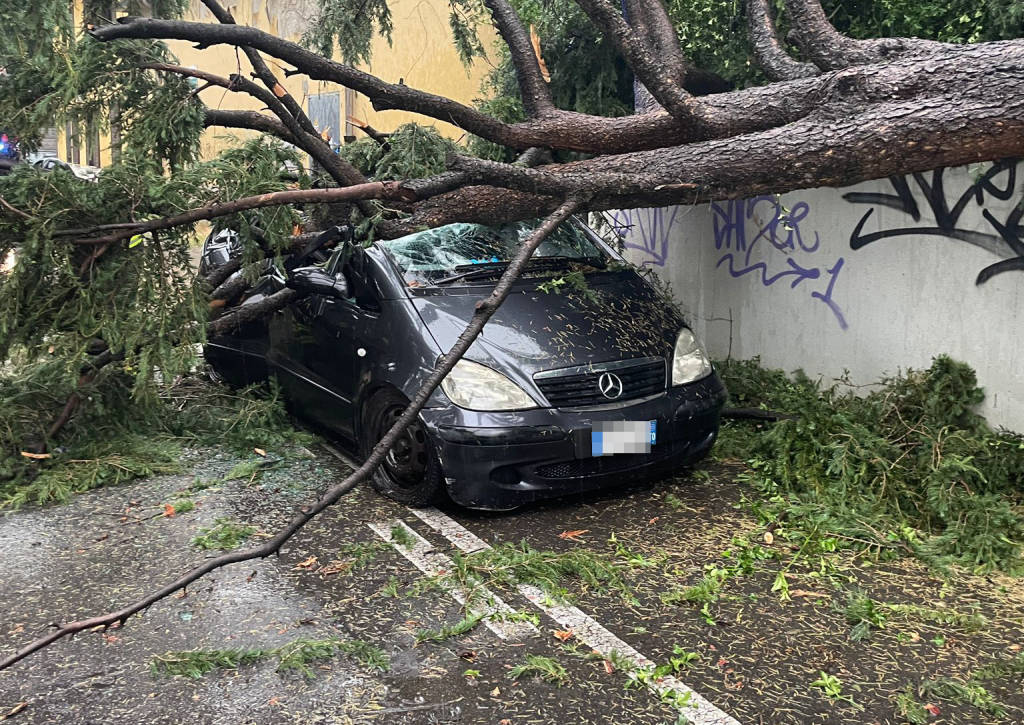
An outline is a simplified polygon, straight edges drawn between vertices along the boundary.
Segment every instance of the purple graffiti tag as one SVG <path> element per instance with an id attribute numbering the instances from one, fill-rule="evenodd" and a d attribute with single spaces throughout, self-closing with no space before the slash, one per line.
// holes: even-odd
<path id="1" fill-rule="evenodd" d="M 832 267 L 826 271 L 831 276 L 826 290 L 824 294 L 816 291 L 811 293 L 811 297 L 819 300 L 823 302 L 828 306 L 835 316 L 842 330 L 848 329 L 848 325 L 842 312 L 838 305 L 833 301 L 832 296 L 837 277 L 845 262 L 844 258 L 840 257 Z"/>
<path id="2" fill-rule="evenodd" d="M 835 316 L 842 330 L 846 330 L 848 325 L 841 309 L 832 297 L 837 277 L 844 264 L 843 258 L 838 258 L 831 268 L 825 268 L 816 258 L 820 251 L 821 241 L 818 232 L 806 237 L 800 227 L 810 214 L 810 206 L 805 202 L 796 202 L 790 210 L 782 206 L 777 197 L 760 196 L 752 199 L 711 204 L 713 229 L 716 250 L 723 251 L 716 264 L 716 268 L 725 266 L 731 277 L 738 278 L 753 274 L 758 278 L 762 286 L 769 287 L 789 277 L 789 289 L 795 290 L 803 283 L 808 283 L 801 288 L 810 290 L 810 297 L 826 304 Z M 828 283 L 824 293 L 813 289 L 814 281 L 823 279 L 827 275 Z M 768 213 L 766 222 L 760 221 L 756 212 L 761 211 L 766 204 Z"/>
<path id="3" fill-rule="evenodd" d="M 735 269 L 733 254 L 729 252 L 718 260 L 716 267 L 721 267 L 727 260 L 729 264 L 728 272 L 734 278 L 738 278 L 755 271 L 761 270 L 761 281 L 763 286 L 767 287 L 772 285 L 780 279 L 791 276 L 795 278 L 790 285 L 791 290 L 806 279 L 819 279 L 821 272 L 819 268 L 804 268 L 791 259 L 786 260 L 791 269 L 779 272 L 769 277 L 767 264 L 763 261 L 740 269 Z"/>
<path id="4" fill-rule="evenodd" d="M 641 262 L 641 266 L 652 265 L 662 267 L 667 261 L 669 239 L 680 207 L 671 207 L 666 209 L 661 208 L 620 210 L 613 213 L 610 221 L 614 232 L 623 240 L 623 244 L 626 249 L 633 249 L 644 253 L 647 258 Z"/>

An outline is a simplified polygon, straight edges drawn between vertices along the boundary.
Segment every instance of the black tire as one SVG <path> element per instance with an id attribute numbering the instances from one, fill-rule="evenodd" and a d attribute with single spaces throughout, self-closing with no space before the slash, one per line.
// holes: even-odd
<path id="1" fill-rule="evenodd" d="M 409 426 L 371 477 L 371 485 L 381 494 L 398 502 L 415 507 L 427 506 L 437 502 L 442 496 L 444 481 L 442 469 L 434 445 L 422 423 L 418 420 Z M 360 446 L 364 461 L 371 453 L 373 448 L 401 415 L 409 403 L 406 397 L 395 390 L 385 389 L 374 394 L 363 406 L 362 424 L 360 430 Z"/>

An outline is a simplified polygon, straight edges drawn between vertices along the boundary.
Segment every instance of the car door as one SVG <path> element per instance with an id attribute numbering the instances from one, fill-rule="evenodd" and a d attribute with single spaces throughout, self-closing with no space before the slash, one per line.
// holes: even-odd
<path id="1" fill-rule="evenodd" d="M 347 299 L 335 299 L 320 295 L 311 295 L 298 306 L 298 311 L 305 319 L 305 333 L 298 343 L 302 365 L 307 371 L 307 386 L 324 388 L 336 402 L 329 408 L 317 402 L 310 406 L 310 412 L 332 429 L 354 440 L 359 392 L 368 381 L 373 364 L 381 357 L 387 335 L 382 333 L 380 294 L 361 249 L 338 250 L 327 263 L 326 272 L 344 276 L 353 296 Z"/>

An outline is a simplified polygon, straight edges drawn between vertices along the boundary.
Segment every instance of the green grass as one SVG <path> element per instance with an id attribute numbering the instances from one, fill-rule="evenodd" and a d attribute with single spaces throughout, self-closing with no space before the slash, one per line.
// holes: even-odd
<path id="1" fill-rule="evenodd" d="M 256 527 L 236 522 L 226 518 L 216 518 L 213 527 L 199 529 L 200 533 L 192 540 L 192 545 L 205 550 L 229 550 L 236 549 L 257 531 Z"/>

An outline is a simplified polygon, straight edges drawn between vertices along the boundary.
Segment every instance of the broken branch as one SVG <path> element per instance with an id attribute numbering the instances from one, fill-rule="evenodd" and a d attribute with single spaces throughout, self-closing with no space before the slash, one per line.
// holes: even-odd
<path id="1" fill-rule="evenodd" d="M 241 551 L 232 552 L 212 558 L 154 592 L 116 611 L 90 618 L 61 625 L 53 632 L 30 643 L 0 662 L 0 671 L 65 637 L 96 628 L 107 628 L 115 624 L 124 625 L 129 618 L 215 570 L 234 563 L 263 558 L 278 553 L 283 545 L 317 515 L 335 503 L 362 481 L 367 480 L 382 462 L 398 438 L 415 419 L 435 390 L 480 334 L 484 326 L 506 298 L 537 247 L 580 206 L 582 199 L 572 198 L 562 203 L 524 242 L 490 294 L 476 304 L 474 315 L 449 351 L 443 355 L 400 417 L 372 450 L 366 461 L 343 481 L 328 489 L 314 504 L 302 508 L 287 526 L 261 546 Z"/>

